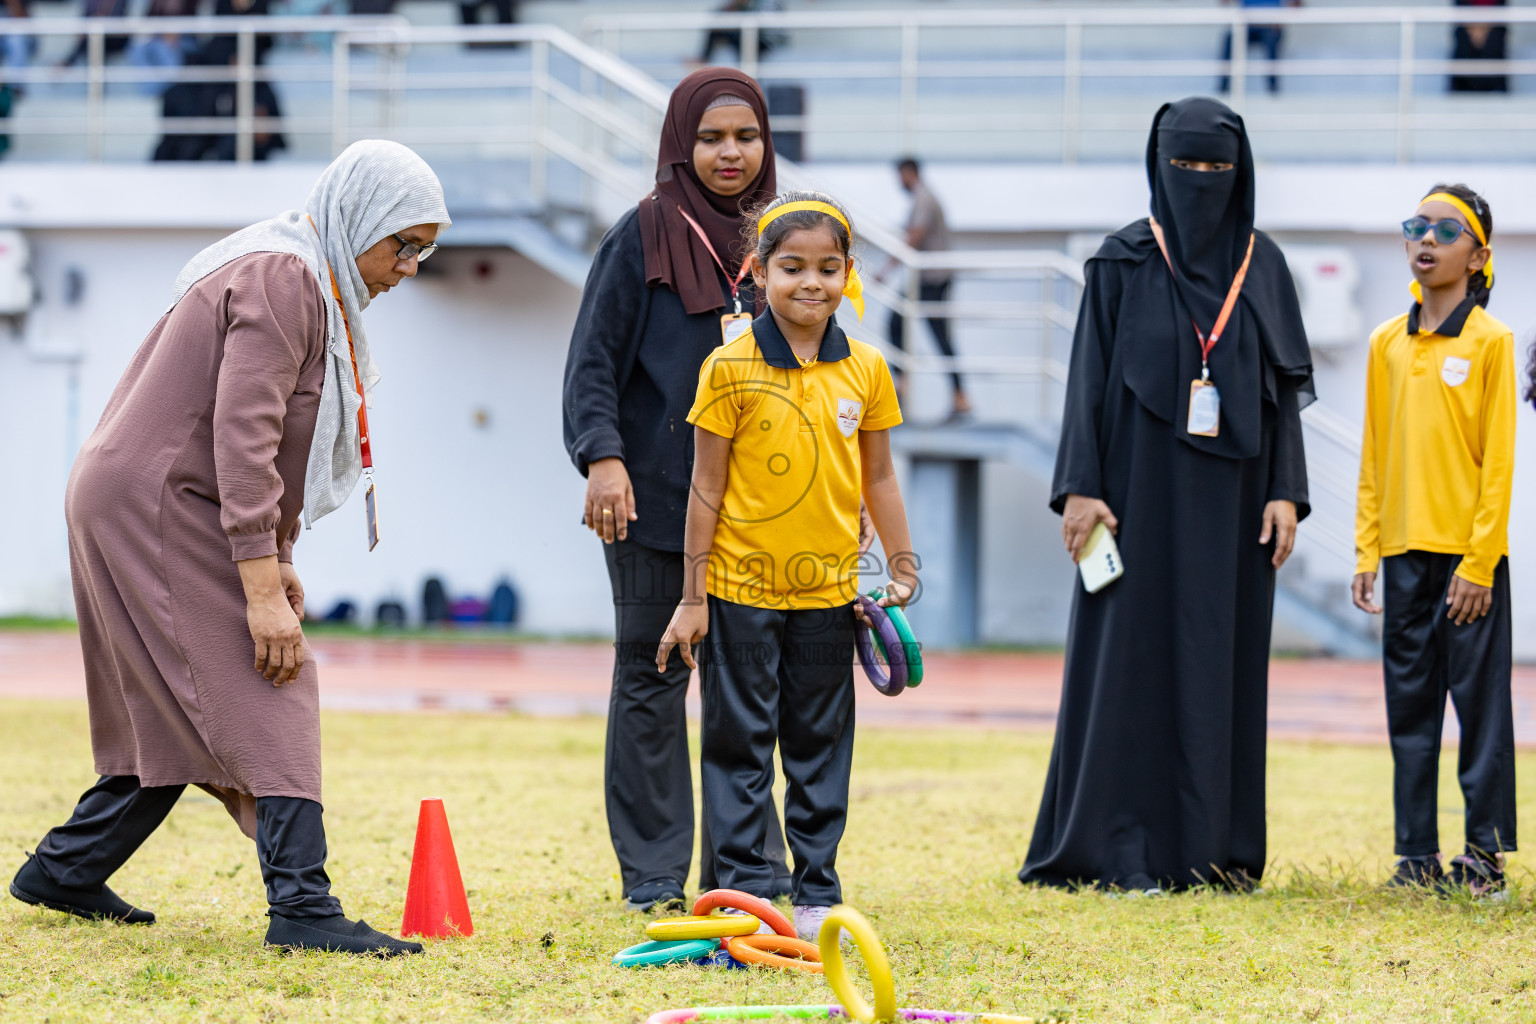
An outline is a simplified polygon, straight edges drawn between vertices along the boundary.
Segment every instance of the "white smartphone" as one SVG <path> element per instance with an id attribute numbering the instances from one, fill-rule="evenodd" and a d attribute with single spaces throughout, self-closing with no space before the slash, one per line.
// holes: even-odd
<path id="1" fill-rule="evenodd" d="M 1124 566 L 1112 533 L 1103 522 L 1099 522 L 1094 528 L 1084 546 L 1078 564 L 1084 587 L 1090 593 L 1095 593 L 1107 586 L 1123 574 Z"/>

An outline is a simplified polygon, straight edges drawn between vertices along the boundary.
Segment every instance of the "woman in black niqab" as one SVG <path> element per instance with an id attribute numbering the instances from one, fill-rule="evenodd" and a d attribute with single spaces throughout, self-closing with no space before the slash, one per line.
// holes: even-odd
<path id="1" fill-rule="evenodd" d="M 1085 884 L 1146 891 L 1210 883 L 1250 886 L 1265 864 L 1265 718 L 1274 572 L 1290 552 L 1296 522 L 1309 511 L 1299 408 L 1312 400 L 1311 363 L 1293 281 L 1277 245 L 1253 228 L 1254 164 L 1241 118 L 1218 101 L 1197 98 L 1163 106 L 1154 120 L 1147 153 L 1152 212 L 1168 246 L 1165 259 L 1148 218 L 1110 235 L 1085 270 L 1086 282 L 1074 343 L 1052 499 L 1074 557 L 1096 521 L 1115 526 L 1125 575 L 1094 595 L 1075 582 L 1061 706 L 1046 786 L 1021 881 L 1065 886 Z M 1249 249 L 1253 249 L 1238 299 L 1208 359 L 1208 377 L 1220 393 L 1219 427 L 1214 437 L 1188 431 L 1191 383 L 1202 378 L 1201 336 L 1209 336 Z"/>

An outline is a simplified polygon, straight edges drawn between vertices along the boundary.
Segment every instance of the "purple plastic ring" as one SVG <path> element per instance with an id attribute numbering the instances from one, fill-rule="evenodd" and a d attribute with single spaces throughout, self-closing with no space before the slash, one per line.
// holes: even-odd
<path id="1" fill-rule="evenodd" d="M 883 695 L 896 696 L 906 688 L 908 677 L 904 646 L 894 622 L 884 608 L 868 597 L 861 595 L 855 600 L 874 624 L 874 631 L 878 632 L 887 656 L 889 672 L 877 659 L 871 632 L 860 623 L 856 631 L 856 644 L 859 659 L 868 680 Z"/>

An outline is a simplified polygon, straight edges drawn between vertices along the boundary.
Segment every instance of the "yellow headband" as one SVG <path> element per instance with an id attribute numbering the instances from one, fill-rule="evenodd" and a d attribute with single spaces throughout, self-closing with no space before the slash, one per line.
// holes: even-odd
<path id="1" fill-rule="evenodd" d="M 842 225 L 848 234 L 851 243 L 853 236 L 848 220 L 835 206 L 821 201 L 797 201 L 780 205 L 763 214 L 756 226 L 759 238 L 767 226 L 780 216 L 793 212 L 810 211 L 826 214 Z M 850 256 L 843 294 L 849 300 L 861 321 L 865 306 L 863 295 L 862 281 Z"/>
<path id="2" fill-rule="evenodd" d="M 1488 247 L 1488 238 L 1483 229 L 1481 220 L 1464 200 L 1450 193 L 1444 192 L 1436 192 L 1428 195 L 1421 200 L 1420 206 L 1428 202 L 1435 201 L 1447 203 L 1462 213 L 1475 237 L 1483 247 Z M 1490 255 L 1482 270 L 1489 288 L 1493 286 L 1494 278 L 1493 257 L 1490 248 Z M 1417 280 L 1410 283 L 1410 290 L 1416 301 L 1422 302 L 1422 290 Z"/>

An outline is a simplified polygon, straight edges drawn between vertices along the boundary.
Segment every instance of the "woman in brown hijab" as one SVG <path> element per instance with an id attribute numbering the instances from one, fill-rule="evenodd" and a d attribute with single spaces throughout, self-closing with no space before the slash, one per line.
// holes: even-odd
<path id="1" fill-rule="evenodd" d="M 567 357 L 563 409 L 565 443 L 576 467 L 588 478 L 583 522 L 602 539 L 614 598 L 617 638 L 605 764 L 607 814 L 627 904 L 638 911 L 681 902 L 694 842 L 694 810 L 684 702 L 690 673 L 681 663 L 658 674 L 653 651 L 682 593 L 684 527 L 693 456 L 692 429 L 687 422 L 701 365 L 726 332 L 749 325 L 757 300 L 750 275 L 742 277 L 744 211 L 776 192 L 775 162 L 764 96 L 755 80 L 732 68 L 703 68 L 682 80 L 672 94 L 662 131 L 654 189 L 616 223 L 597 248 Z M 769 828 L 769 841 L 785 893 L 790 888 L 780 829 Z M 714 887 L 711 847 L 706 833 L 701 844 L 701 886 Z"/>

